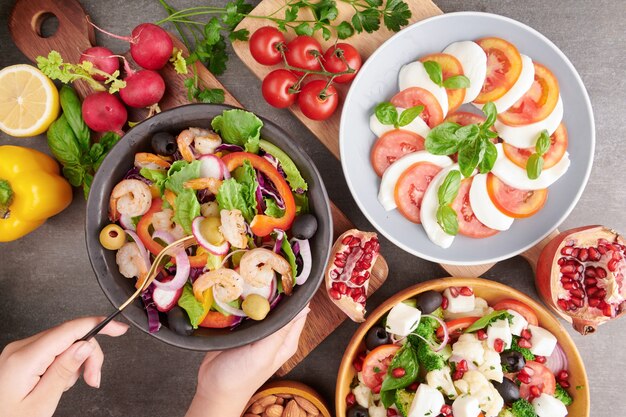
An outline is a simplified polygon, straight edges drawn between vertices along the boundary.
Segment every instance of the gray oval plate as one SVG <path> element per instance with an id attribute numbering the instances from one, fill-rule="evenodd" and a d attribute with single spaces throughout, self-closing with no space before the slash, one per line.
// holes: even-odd
<path id="1" fill-rule="evenodd" d="M 570 61 L 552 42 L 535 30 L 517 21 L 497 15 L 474 12 L 463 12 L 446 14 L 421 21 L 399 32 L 378 48 L 361 68 L 350 89 L 343 107 L 339 135 L 342 167 L 349 187 L 359 207 L 377 230 L 399 247 L 410 253 L 430 261 L 456 265 L 473 265 L 495 262 L 512 257 L 530 248 L 550 233 L 569 215 L 583 192 L 591 170 L 595 144 L 595 128 L 590 100 L 580 77 Z M 520 52 L 545 65 L 552 70 L 558 79 L 565 110 L 563 120 L 568 130 L 571 165 L 567 173 L 550 187 L 548 199 L 544 208 L 531 218 L 516 220 L 511 228 L 492 237 L 478 240 L 458 235 L 450 248 L 444 249 L 432 243 L 421 226 L 410 223 L 397 210 L 386 212 L 377 199 L 380 180 L 371 167 L 369 153 L 377 137 L 369 130 L 369 118 L 376 104 L 388 100 L 398 91 L 397 82 L 398 72 L 403 65 L 427 54 L 440 52 L 452 42 L 477 39 L 488 36 L 500 37 L 515 44 Z M 462 109 L 469 109 L 472 105 L 464 105 Z"/>

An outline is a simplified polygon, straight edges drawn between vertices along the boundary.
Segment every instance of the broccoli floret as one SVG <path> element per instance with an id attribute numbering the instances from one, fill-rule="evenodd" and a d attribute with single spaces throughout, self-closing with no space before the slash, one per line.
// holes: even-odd
<path id="1" fill-rule="evenodd" d="M 569 394 L 561 385 L 557 384 L 556 386 L 556 390 L 554 396 L 562 402 L 566 406 L 568 406 L 572 404 L 573 400 L 571 396 Z"/>
<path id="2" fill-rule="evenodd" d="M 443 309 L 440 307 L 439 307 L 431 313 L 429 314 L 431 315 L 439 318 L 443 320 L 444 318 Z"/>
<path id="3" fill-rule="evenodd" d="M 518 345 L 519 336 L 518 338 L 514 336 L 512 341 L 510 350 L 516 351 L 521 353 L 526 361 L 534 361 L 535 359 L 535 355 L 527 348 L 523 348 Z"/>
<path id="4" fill-rule="evenodd" d="M 440 370 L 447 364 L 443 356 L 433 351 L 427 343 L 422 342 L 417 345 L 417 357 L 418 361 L 423 368 L 428 372 L 434 370 Z"/>
<path id="5" fill-rule="evenodd" d="M 407 337 L 413 347 L 415 347 L 418 361 L 423 368 L 428 372 L 429 371 L 442 369 L 446 364 L 446 359 L 450 356 L 446 350 L 449 346 L 445 349 L 439 352 L 434 352 L 430 346 L 437 345 L 441 342 L 437 340 L 435 333 L 440 324 L 434 319 L 427 317 L 422 317 L 420 323 L 415 331 Z"/>
<path id="6" fill-rule="evenodd" d="M 498 417 L 515 417 L 510 408 L 503 408 L 498 415 Z"/>
<path id="7" fill-rule="evenodd" d="M 535 412 L 534 408 L 531 403 L 524 399 L 519 399 L 512 404 L 511 412 L 514 417 L 535 417 L 537 416 Z"/>
<path id="8" fill-rule="evenodd" d="M 403 417 L 406 417 L 415 396 L 415 393 L 408 391 L 404 389 L 398 389 L 395 394 L 395 404 L 398 410 Z"/>

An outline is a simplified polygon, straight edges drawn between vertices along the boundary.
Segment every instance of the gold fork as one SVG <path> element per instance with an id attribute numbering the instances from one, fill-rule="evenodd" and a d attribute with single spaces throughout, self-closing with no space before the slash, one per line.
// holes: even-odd
<path id="1" fill-rule="evenodd" d="M 191 246 L 197 244 L 196 239 L 192 236 L 188 236 L 172 243 L 165 247 L 155 258 L 148 272 L 144 281 L 130 297 L 111 314 L 80 339 L 80 341 L 87 341 L 97 334 L 112 320 L 137 298 L 142 293 L 147 289 L 157 276 L 162 263 L 166 256 L 169 256 L 178 250 L 184 250 Z"/>

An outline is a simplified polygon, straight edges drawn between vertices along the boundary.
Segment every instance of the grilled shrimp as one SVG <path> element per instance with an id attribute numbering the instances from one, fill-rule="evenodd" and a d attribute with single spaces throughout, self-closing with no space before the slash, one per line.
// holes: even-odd
<path id="1" fill-rule="evenodd" d="M 212 201 L 210 202 L 204 203 L 200 205 L 201 215 L 204 217 L 220 217 L 220 212 L 218 203 L 216 201 Z"/>
<path id="2" fill-rule="evenodd" d="M 281 275 L 282 284 L 285 294 L 290 295 L 293 288 L 293 275 L 291 267 L 288 261 L 281 256 L 270 250 L 263 248 L 257 248 L 246 252 L 242 257 L 240 261 L 240 273 L 243 279 L 250 285 L 254 287 L 260 287 L 266 285 L 268 274 L 268 268 L 276 272 Z"/>
<path id="3" fill-rule="evenodd" d="M 127 242 L 116 252 L 116 262 L 120 272 L 124 277 L 129 278 L 137 277 L 140 282 L 144 279 L 147 272 L 147 266 L 137 244 L 134 242 Z"/>
<path id="4" fill-rule="evenodd" d="M 170 163 L 159 156 L 155 154 L 151 153 L 136 153 L 134 161 L 134 166 L 138 168 L 144 168 L 160 170 L 166 170 L 170 168 Z"/>
<path id="5" fill-rule="evenodd" d="M 196 128 L 192 127 L 181 132 L 177 138 L 177 144 L 182 156 L 187 162 L 191 162 L 196 159 L 191 147 L 192 142 L 197 154 L 207 154 L 214 153 L 216 148 L 222 143 L 220 136 L 214 132 L 206 129 Z"/>
<path id="6" fill-rule="evenodd" d="M 210 271 L 203 274 L 194 282 L 193 286 L 194 296 L 198 299 L 202 299 L 202 294 L 208 289 L 213 288 L 214 293 L 222 302 L 229 302 L 237 299 L 242 295 L 243 289 L 243 280 L 239 273 L 231 269 L 225 268 L 222 268 Z"/>
<path id="7" fill-rule="evenodd" d="M 110 218 L 115 221 L 122 215 L 126 215 L 132 217 L 140 216 L 146 213 L 150 208 L 152 201 L 152 196 L 149 186 L 140 180 L 132 179 L 126 179 L 118 183 L 113 189 L 110 198 L 109 211 L 110 209 Z"/>
<path id="8" fill-rule="evenodd" d="M 222 180 L 214 178 L 210 178 L 206 177 L 204 178 L 198 178 L 187 181 L 182 185 L 186 188 L 189 188 L 195 190 L 199 190 L 206 189 L 216 196 L 222 184 Z"/>
<path id="9" fill-rule="evenodd" d="M 173 217 L 174 212 L 170 209 L 163 209 L 162 211 L 154 213 L 152 219 L 152 224 L 155 230 L 167 232 L 173 236 L 175 240 L 181 239 L 185 236 L 185 232 L 183 228 L 178 224 L 174 222 Z"/>
<path id="10" fill-rule="evenodd" d="M 242 249 L 247 247 L 248 241 L 246 230 L 245 221 L 240 210 L 235 209 L 233 210 L 221 210 L 220 212 L 221 226 L 219 227 L 220 231 L 224 237 L 233 247 Z"/>

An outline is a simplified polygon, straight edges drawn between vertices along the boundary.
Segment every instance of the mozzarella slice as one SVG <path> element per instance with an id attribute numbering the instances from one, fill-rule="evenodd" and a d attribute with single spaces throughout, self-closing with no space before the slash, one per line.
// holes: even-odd
<path id="1" fill-rule="evenodd" d="M 505 156 L 502 148 L 502 144 L 496 144 L 498 156 L 491 172 L 495 175 L 502 181 L 511 187 L 523 190 L 538 190 L 547 188 L 565 174 L 570 165 L 569 154 L 566 152 L 559 162 L 554 166 L 543 171 L 537 179 L 529 179 L 526 170 L 516 165 Z"/>
<path id="2" fill-rule="evenodd" d="M 399 129 L 410 131 L 419 135 L 425 138 L 431 130 L 424 120 L 418 116 L 412 122 L 405 126 L 403 126 Z M 378 119 L 374 113 L 370 117 L 370 130 L 378 137 L 382 136 L 383 134 L 396 129 L 393 125 L 386 125 L 381 123 Z M 398 107 L 395 107 L 400 115 L 405 109 Z"/>
<path id="3" fill-rule="evenodd" d="M 501 97 L 493 101 L 498 113 L 505 112 L 514 104 L 530 89 L 534 81 L 535 69 L 531 58 L 523 54 L 521 55 L 522 61 L 522 67 L 520 75 L 518 79 L 512 87 Z M 485 104 L 473 103 L 477 107 L 481 109 Z"/>
<path id="4" fill-rule="evenodd" d="M 466 89 L 463 103 L 467 103 L 473 101 L 479 94 L 485 81 L 487 66 L 487 57 L 485 52 L 479 45 L 472 41 L 454 42 L 444 49 L 443 53 L 453 55 L 461 63 L 464 74 L 470 81 L 470 86 Z"/>
<path id="5" fill-rule="evenodd" d="M 397 181 L 403 172 L 416 163 L 421 162 L 428 162 L 444 168 L 453 164 L 452 160 L 447 156 L 435 155 L 431 154 L 427 151 L 418 151 L 406 155 L 396 161 L 386 169 L 381 180 L 378 196 L 379 201 L 387 211 L 393 210 L 397 207 L 394 194 Z"/>
<path id="6" fill-rule="evenodd" d="M 401 91 L 411 87 L 420 87 L 432 93 L 439 103 L 443 113 L 443 117 L 447 116 L 448 108 L 448 98 L 446 89 L 434 83 L 430 78 L 422 62 L 416 61 L 411 63 L 404 65 L 399 72 L 399 88 Z"/>
<path id="7" fill-rule="evenodd" d="M 519 126 L 509 126 L 496 119 L 494 126 L 499 135 L 504 141 L 513 146 L 520 148 L 527 148 L 534 147 L 539 136 L 543 130 L 547 130 L 549 135 L 555 132 L 562 120 L 563 116 L 563 103 L 560 95 L 555 108 L 549 116 L 543 120 L 535 123 Z"/>
<path id="8" fill-rule="evenodd" d="M 513 223 L 514 218 L 508 216 L 503 213 L 495 206 L 490 197 L 487 190 L 487 174 L 476 174 L 473 179 L 469 194 L 470 204 L 473 211 L 477 219 L 486 226 L 493 229 L 503 231 L 508 230 Z"/>
<path id="9" fill-rule="evenodd" d="M 452 170 L 459 169 L 459 164 L 453 164 L 438 173 L 427 188 L 424 194 L 420 211 L 420 217 L 424 230 L 431 241 L 444 249 L 450 247 L 454 240 L 455 236 L 447 234 L 438 223 L 436 215 L 439 206 L 438 195 L 438 190 L 448 173 Z"/>

